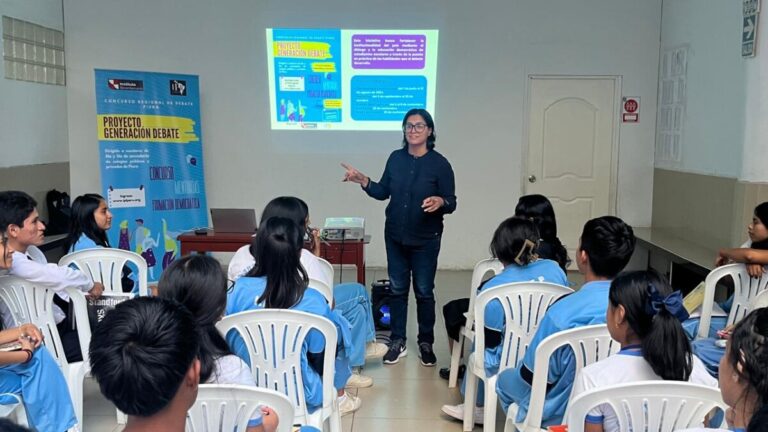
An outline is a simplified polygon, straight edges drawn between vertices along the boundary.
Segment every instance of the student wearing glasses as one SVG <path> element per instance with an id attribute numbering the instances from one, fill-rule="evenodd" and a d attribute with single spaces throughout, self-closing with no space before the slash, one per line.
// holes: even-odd
<path id="1" fill-rule="evenodd" d="M 383 360 L 385 364 L 396 364 L 406 353 L 406 327 L 409 290 L 412 278 L 417 305 L 418 333 L 418 345 L 421 362 L 424 366 L 434 366 L 437 360 L 433 351 L 435 314 L 434 281 L 443 228 L 443 215 L 452 213 L 456 208 L 454 173 L 448 160 L 434 149 L 436 139 L 433 119 L 425 109 L 412 109 L 406 113 L 402 123 L 403 135 L 403 147 L 391 153 L 380 181 L 376 182 L 350 165 L 342 164 L 346 171 L 343 180 L 359 184 L 368 195 L 378 200 L 390 199 L 386 210 L 385 239 L 389 276 L 392 292 L 390 308 L 392 333 L 390 347 Z"/>

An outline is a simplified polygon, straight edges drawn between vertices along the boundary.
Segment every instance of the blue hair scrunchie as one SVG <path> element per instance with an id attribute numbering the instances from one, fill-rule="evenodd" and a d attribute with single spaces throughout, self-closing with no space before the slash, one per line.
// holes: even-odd
<path id="1" fill-rule="evenodd" d="M 661 295 L 653 284 L 648 284 L 648 290 L 649 300 L 646 306 L 646 313 L 653 316 L 655 315 L 663 309 L 665 310 L 682 322 L 689 318 L 689 312 L 684 308 L 682 293 L 678 290 L 674 291 L 665 297 L 662 297 Z"/>

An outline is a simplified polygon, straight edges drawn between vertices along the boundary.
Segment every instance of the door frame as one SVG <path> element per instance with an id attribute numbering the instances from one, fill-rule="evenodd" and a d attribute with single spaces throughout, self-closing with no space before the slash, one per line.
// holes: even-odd
<path id="1" fill-rule="evenodd" d="M 524 118 L 522 131 L 522 151 L 520 189 L 520 196 L 525 195 L 526 183 L 528 179 L 529 125 L 531 114 L 531 90 L 534 80 L 558 79 L 591 80 L 614 80 L 614 93 L 613 116 L 616 125 L 612 132 L 609 195 L 609 215 L 617 215 L 618 205 L 618 170 L 620 134 L 621 123 L 619 121 L 621 102 L 622 75 L 565 75 L 543 74 L 526 74 L 526 87 L 524 99 Z"/>

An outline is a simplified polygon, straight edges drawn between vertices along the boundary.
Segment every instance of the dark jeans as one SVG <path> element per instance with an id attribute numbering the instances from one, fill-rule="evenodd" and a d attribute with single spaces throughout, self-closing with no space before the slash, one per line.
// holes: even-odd
<path id="1" fill-rule="evenodd" d="M 417 306 L 418 334 L 418 342 L 434 343 L 435 304 L 434 289 L 434 282 L 441 239 L 438 237 L 419 245 L 405 245 L 385 236 L 388 268 L 392 294 L 390 300 L 391 326 L 392 331 L 391 339 L 406 339 L 406 331 L 409 290 L 412 277 Z"/>

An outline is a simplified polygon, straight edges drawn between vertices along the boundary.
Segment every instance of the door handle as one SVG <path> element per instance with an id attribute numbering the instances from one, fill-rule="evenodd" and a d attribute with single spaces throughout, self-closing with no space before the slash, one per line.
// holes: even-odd
<path id="1" fill-rule="evenodd" d="M 531 183 L 535 183 L 537 180 L 537 179 L 535 175 L 531 175 L 528 177 L 528 181 Z"/>

